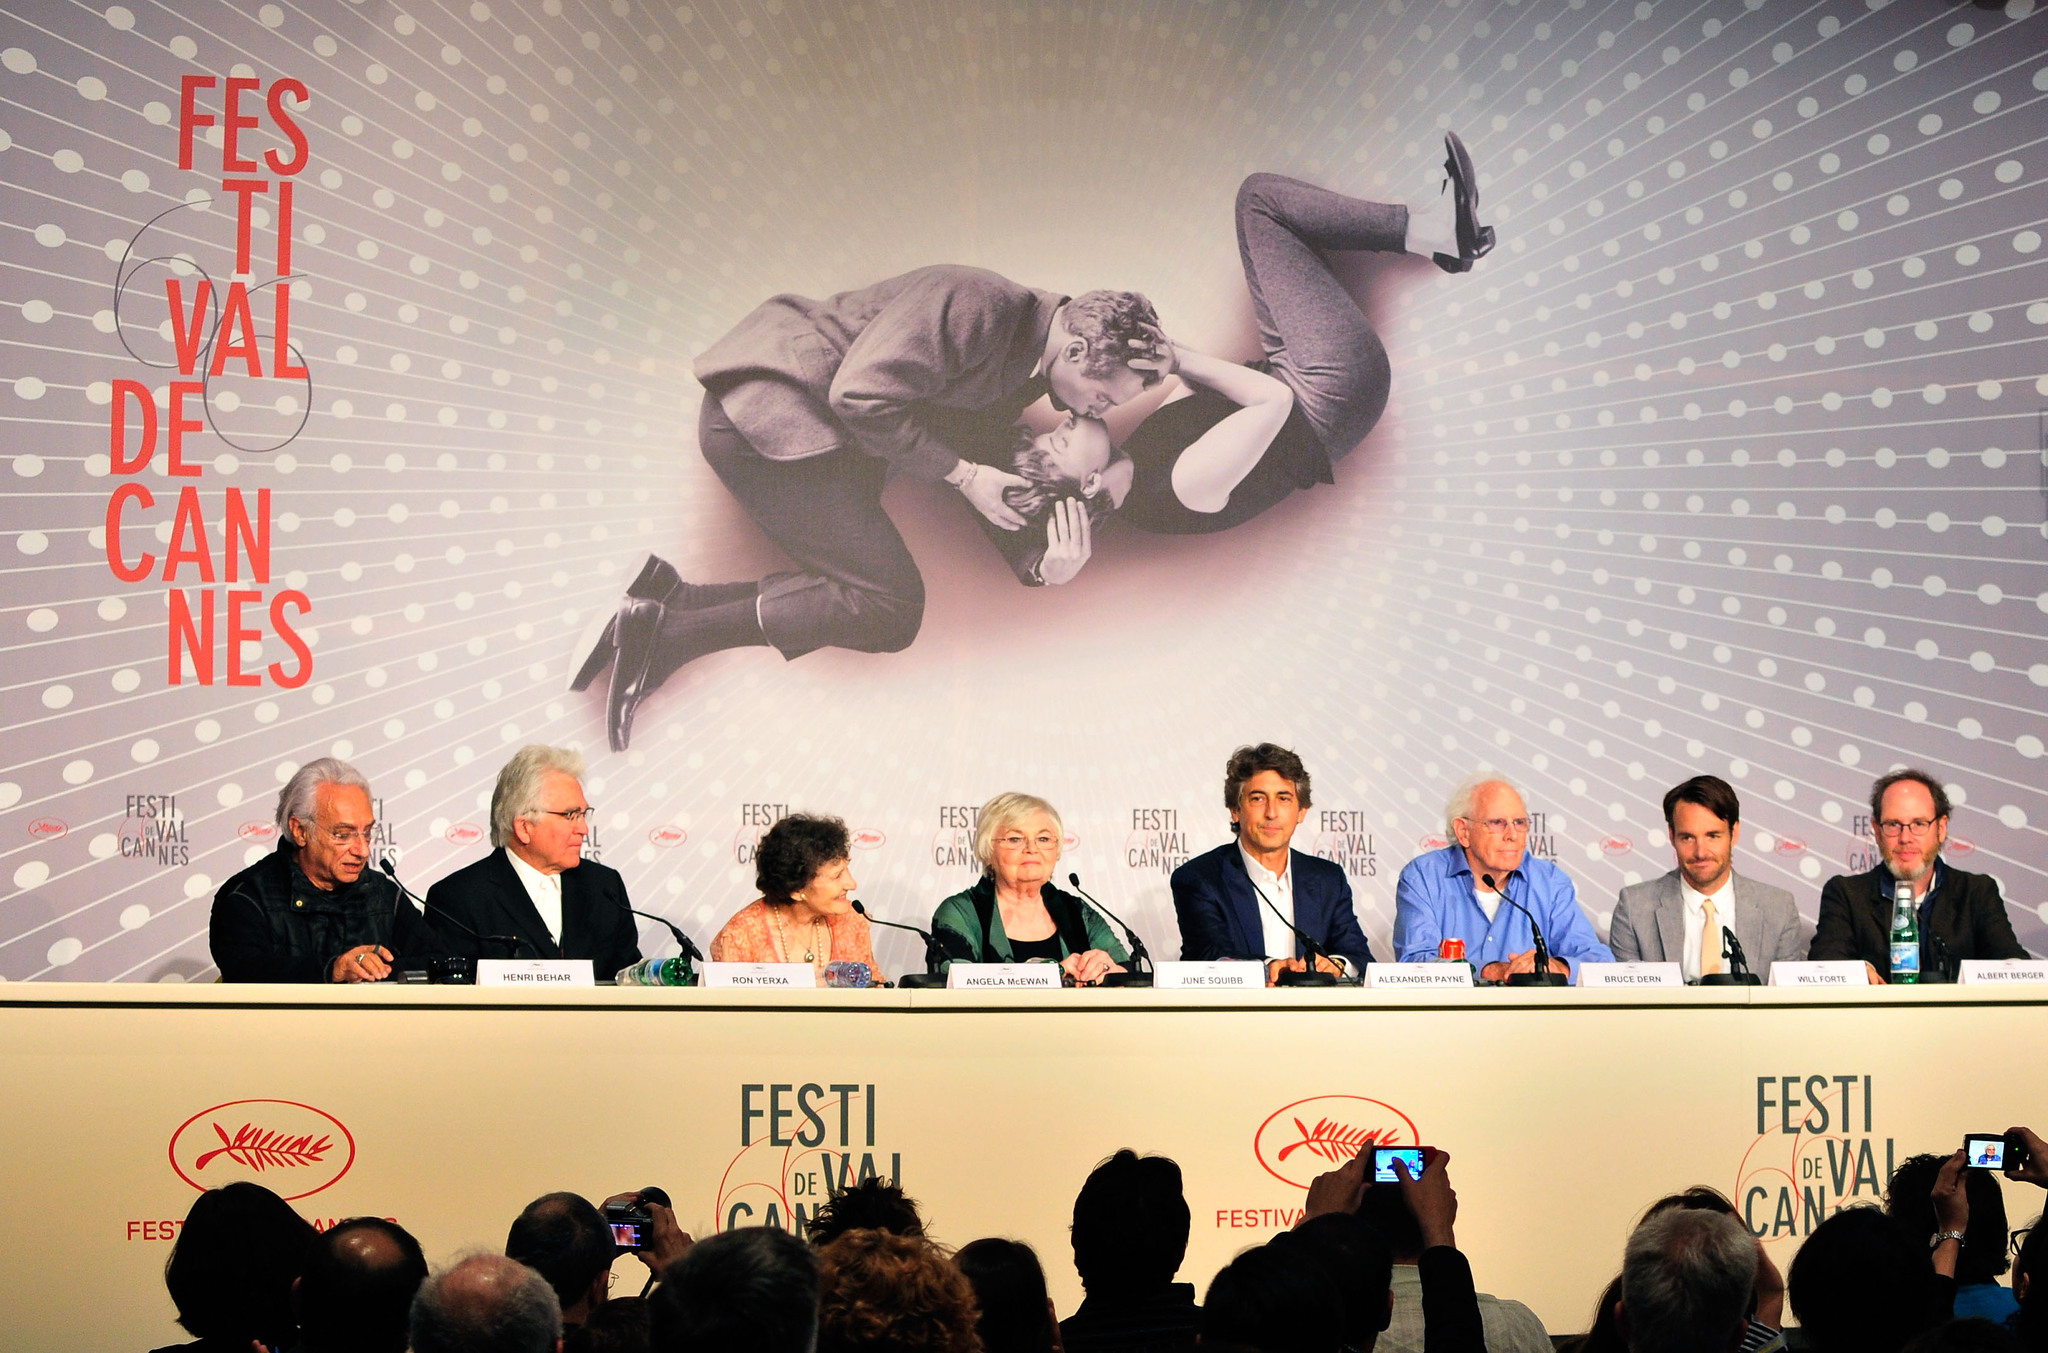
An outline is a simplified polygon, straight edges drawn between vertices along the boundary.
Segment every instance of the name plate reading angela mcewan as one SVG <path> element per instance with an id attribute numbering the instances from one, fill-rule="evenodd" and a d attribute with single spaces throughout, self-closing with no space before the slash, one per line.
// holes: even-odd
<path id="1" fill-rule="evenodd" d="M 1581 962 L 1578 971 L 1578 986 L 1585 988 L 1681 987 L 1685 984 L 1680 964 L 1673 962 Z"/>
<path id="2" fill-rule="evenodd" d="M 1470 966 L 1463 962 L 1418 962 L 1414 963 L 1369 963 L 1365 970 L 1365 986 L 1375 989 L 1470 989 L 1473 984 Z"/>
<path id="3" fill-rule="evenodd" d="M 1864 964 L 1857 960 L 1832 960 L 1828 961 L 1782 961 L 1771 964 L 1769 985 L 1781 987 L 1822 988 L 1863 987 L 1869 984 Z"/>
<path id="4" fill-rule="evenodd" d="M 1051 963 L 1011 963 L 981 964 L 953 962 L 948 969 L 948 988 L 954 990 L 1031 989 L 1058 989 L 1062 986 L 1060 967 Z"/>
<path id="5" fill-rule="evenodd" d="M 729 962 L 706 962 L 698 965 L 701 985 L 708 988 L 785 989 L 813 989 L 817 987 L 816 971 L 809 963 Z"/>
<path id="6" fill-rule="evenodd" d="M 478 959 L 475 964 L 476 986 L 588 988 L 594 986 L 593 964 L 589 959 L 523 960 Z"/>
<path id="7" fill-rule="evenodd" d="M 1266 964 L 1256 961 L 1165 961 L 1155 965 L 1155 989 L 1263 989 L 1266 983 Z"/>
<path id="8" fill-rule="evenodd" d="M 2048 983 L 2048 959 L 2024 959 L 2020 960 L 1962 960 L 1958 973 L 1958 983 L 1965 985 L 1990 985 L 2036 983 Z"/>

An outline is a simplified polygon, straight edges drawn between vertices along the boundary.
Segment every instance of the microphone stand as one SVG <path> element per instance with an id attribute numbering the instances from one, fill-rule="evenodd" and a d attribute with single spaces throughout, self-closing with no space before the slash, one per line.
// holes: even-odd
<path id="1" fill-rule="evenodd" d="M 1502 900 L 1513 906 L 1528 918 L 1532 929 L 1534 970 L 1527 973 L 1510 973 L 1506 979 L 1506 985 L 1513 987 L 1549 987 L 1570 986 L 1569 976 L 1550 971 L 1551 956 L 1539 923 L 1529 909 L 1509 895 L 1507 888 L 1515 872 L 1511 871 L 1497 886 L 1492 875 L 1484 873 L 1481 878 L 1488 888 L 1497 891 Z"/>
<path id="2" fill-rule="evenodd" d="M 1727 971 L 1720 973 L 1702 975 L 1699 982 L 1700 986 L 1762 986 L 1762 979 L 1749 968 L 1742 946 L 1732 930 L 1722 927 L 1723 945 L 1723 957 L 1728 963 Z"/>
<path id="3" fill-rule="evenodd" d="M 629 904 L 619 903 L 629 915 L 652 920 L 665 927 L 676 941 L 683 962 L 684 976 L 683 986 L 697 986 L 698 977 L 692 962 L 703 961 L 703 954 L 685 932 L 665 917 L 632 908 Z"/>
<path id="4" fill-rule="evenodd" d="M 1317 958 L 1334 963 L 1320 945 L 1284 915 L 1258 884 L 1247 875 L 1247 880 L 1261 899 L 1307 951 L 1309 959 L 1303 970 L 1282 969 L 1273 980 L 1278 987 L 1332 987 L 1338 984 L 1337 976 L 1314 966 Z"/>
<path id="5" fill-rule="evenodd" d="M 532 947 L 519 936 L 482 934 L 453 915 L 445 908 L 431 904 L 423 897 L 413 892 L 399 878 L 392 860 L 387 856 L 379 860 L 378 867 L 394 884 L 403 896 L 418 902 L 423 918 L 431 911 L 440 915 L 462 932 L 478 942 L 480 950 L 487 945 L 505 945 L 510 947 L 510 958 L 517 959 L 521 947 Z M 469 981 L 474 982 L 473 969 Z"/>
<path id="6" fill-rule="evenodd" d="M 1130 946 L 1129 967 L 1126 972 L 1106 974 L 1102 980 L 1102 986 L 1141 988 L 1154 986 L 1155 977 L 1153 963 L 1142 939 L 1135 930 L 1112 913 L 1082 887 L 1077 873 L 1069 872 L 1069 883 L 1084 900 L 1123 930 Z"/>
<path id="7" fill-rule="evenodd" d="M 925 941 L 926 949 L 925 957 L 926 971 L 921 974 L 904 974 L 897 982 L 898 987 L 904 989 L 928 989 L 943 988 L 947 982 L 943 966 L 952 957 L 945 945 L 930 932 L 908 924 L 885 921 L 872 916 L 859 900 L 852 900 L 852 909 L 872 924 L 908 931 L 918 935 Z"/>

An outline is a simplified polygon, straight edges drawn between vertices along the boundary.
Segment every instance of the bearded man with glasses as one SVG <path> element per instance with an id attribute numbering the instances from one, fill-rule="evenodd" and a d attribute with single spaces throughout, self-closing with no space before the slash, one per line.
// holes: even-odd
<path id="1" fill-rule="evenodd" d="M 1531 823 L 1522 795 L 1512 784 L 1495 776 L 1478 776 L 1458 788 L 1446 804 L 1446 829 L 1453 840 L 1443 848 L 1417 857 L 1404 866 L 1397 884 L 1394 941 L 1398 962 L 1424 962 L 1438 957 L 1441 940 L 1458 939 L 1482 980 L 1498 982 L 1515 973 L 1535 971 L 1531 914 L 1541 927 L 1551 955 L 1551 970 L 1576 980 L 1579 962 L 1614 960 L 1579 905 L 1572 880 L 1552 862 L 1526 855 Z"/>
<path id="2" fill-rule="evenodd" d="M 280 792 L 275 814 L 279 836 L 276 851 L 227 880 L 215 896 L 209 924 L 210 950 L 224 982 L 374 982 L 402 967 L 445 953 L 445 946 L 387 876 L 368 867 L 376 818 L 369 783 L 354 767 L 331 757 L 310 761 L 295 772 Z"/>
<path id="3" fill-rule="evenodd" d="M 453 951 L 477 958 L 589 959 L 599 981 L 639 961 L 637 925 L 619 872 L 583 855 L 593 813 L 580 783 L 585 763 L 575 750 L 539 745 L 521 747 L 499 773 L 491 804 L 491 854 L 443 878 L 429 890 L 426 900 L 430 919 Z M 496 936 L 517 937 L 516 953 L 506 954 L 501 943 L 485 952 L 486 942 Z"/>
<path id="4" fill-rule="evenodd" d="M 1890 964 L 1890 933 L 1896 884 L 1903 882 L 1913 887 L 1918 912 L 1923 980 L 1951 981 L 1961 960 L 2025 959 L 2029 954 L 2016 938 L 1995 878 L 1958 870 L 1940 858 L 1947 841 L 1951 806 L 1944 787 L 1929 773 L 1908 767 L 1876 780 L 1870 799 L 1872 828 L 1882 862 L 1863 874 L 1834 876 L 1823 887 L 1816 931 L 1808 956 L 1812 960 L 1864 960 L 1871 984 L 1883 983 Z"/>

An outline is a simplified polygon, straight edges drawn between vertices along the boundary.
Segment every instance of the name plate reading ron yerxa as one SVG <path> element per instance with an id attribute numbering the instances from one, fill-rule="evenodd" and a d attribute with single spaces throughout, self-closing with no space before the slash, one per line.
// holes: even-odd
<path id="1" fill-rule="evenodd" d="M 2048 959 L 2023 959 L 2019 960 L 1962 960 L 1958 973 L 1958 983 L 1968 985 L 2048 982 Z"/>
<path id="2" fill-rule="evenodd" d="M 1685 985 L 1681 965 L 1675 962 L 1580 962 L 1578 985 L 1585 988 L 1664 987 L 1681 987 Z"/>
<path id="3" fill-rule="evenodd" d="M 809 963 L 707 962 L 698 965 L 701 986 L 712 988 L 789 989 L 814 989 L 817 985 L 815 968 Z"/>
<path id="4" fill-rule="evenodd" d="M 1826 961 L 1778 961 L 1771 965 L 1768 984 L 1779 987 L 1862 987 L 1869 984 L 1864 964 L 1857 960 L 1830 960 Z"/>
<path id="5" fill-rule="evenodd" d="M 1256 961 L 1165 961 L 1155 965 L 1155 989 L 1263 989 L 1266 984 L 1266 964 Z"/>
<path id="6" fill-rule="evenodd" d="M 948 988 L 953 990 L 1020 989 L 1059 989 L 1062 985 L 1060 967 L 1051 963 L 1015 963 L 975 964 L 955 961 L 948 969 Z"/>
<path id="7" fill-rule="evenodd" d="M 1472 970 L 1466 962 L 1453 962 L 1369 963 L 1365 970 L 1365 986 L 1377 989 L 1472 988 Z"/>
<path id="8" fill-rule="evenodd" d="M 587 959 L 525 960 L 479 959 L 475 963 L 476 986 L 561 987 L 594 987 L 593 961 Z"/>

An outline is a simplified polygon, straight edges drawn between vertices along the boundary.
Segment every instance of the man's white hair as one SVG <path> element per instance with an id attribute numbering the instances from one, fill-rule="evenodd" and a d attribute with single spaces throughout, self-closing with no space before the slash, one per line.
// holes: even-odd
<path id="1" fill-rule="evenodd" d="M 1450 795 L 1445 806 L 1445 833 L 1455 841 L 1455 822 L 1461 819 L 1476 822 L 1477 802 L 1482 790 L 1493 785 L 1501 785 L 1513 791 L 1526 802 L 1526 798 L 1514 782 L 1493 771 L 1479 771 L 1461 783 Z"/>
<path id="2" fill-rule="evenodd" d="M 580 780 L 585 770 L 584 758 L 574 749 L 535 744 L 521 747 L 500 771 L 491 801 L 491 841 L 494 847 L 505 847 L 515 840 L 513 823 L 537 816 L 541 788 L 549 774 L 562 773 Z"/>
<path id="3" fill-rule="evenodd" d="M 322 784 L 359 788 L 367 794 L 372 793 L 367 779 L 350 764 L 333 757 L 322 757 L 306 763 L 293 774 L 281 790 L 274 813 L 281 840 L 289 839 L 289 821 L 295 817 L 310 829 L 315 825 L 317 790 Z"/>

